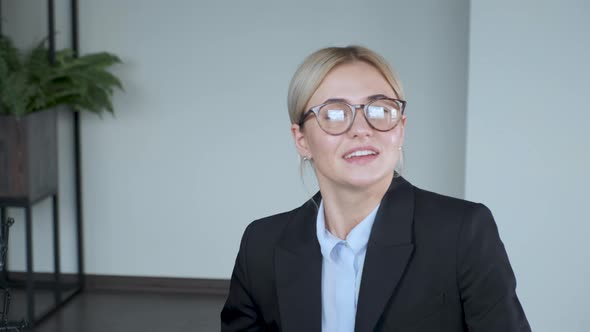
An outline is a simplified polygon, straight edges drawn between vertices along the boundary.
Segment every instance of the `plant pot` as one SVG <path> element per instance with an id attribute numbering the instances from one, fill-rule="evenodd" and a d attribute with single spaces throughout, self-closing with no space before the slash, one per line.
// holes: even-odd
<path id="1" fill-rule="evenodd" d="M 57 192 L 58 186 L 57 113 L 54 109 L 30 114 L 19 118 L 9 115 L 0 115 L 0 203 L 16 203 L 23 204 L 35 202 Z"/>

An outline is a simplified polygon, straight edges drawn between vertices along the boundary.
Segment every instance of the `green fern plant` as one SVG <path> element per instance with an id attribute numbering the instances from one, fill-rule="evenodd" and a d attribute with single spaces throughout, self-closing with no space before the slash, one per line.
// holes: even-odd
<path id="1" fill-rule="evenodd" d="M 49 61 L 49 51 L 44 40 L 25 55 L 17 49 L 9 38 L 0 35 L 0 114 L 20 116 L 62 105 L 72 106 L 74 110 L 83 110 L 101 114 L 105 111 L 113 113 L 112 96 L 115 89 L 124 89 L 119 79 L 107 70 L 111 66 L 121 62 L 117 56 L 104 52 L 75 57 L 74 52 L 68 49 L 57 51 L 55 55 L 55 61 L 52 65 Z"/>

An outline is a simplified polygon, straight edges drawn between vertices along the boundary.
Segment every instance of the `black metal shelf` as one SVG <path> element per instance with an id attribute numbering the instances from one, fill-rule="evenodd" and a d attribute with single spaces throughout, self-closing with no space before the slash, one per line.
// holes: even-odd
<path id="1" fill-rule="evenodd" d="M 50 316 L 83 290 L 85 284 L 83 250 L 83 223 L 81 169 L 80 118 L 78 112 L 74 112 L 73 117 L 74 143 L 74 169 L 75 189 L 76 223 L 77 270 L 75 274 L 65 274 L 61 271 L 60 258 L 59 207 L 59 192 L 49 192 L 41 198 L 31 201 L 25 198 L 0 198 L 0 220 L 7 220 L 7 208 L 19 208 L 25 210 L 25 237 L 26 259 L 26 272 L 16 273 L 8 271 L 9 266 L 4 266 L 0 276 L 0 285 L 10 289 L 15 307 L 10 309 L 9 319 L 18 322 L 22 318 L 26 319 L 27 327 L 34 327 L 46 318 Z M 54 271 L 50 273 L 35 273 L 33 264 L 32 210 L 33 206 L 47 199 L 52 199 L 52 211 L 53 217 L 52 224 Z M 54 61 L 56 47 L 55 42 L 55 5 L 54 0 L 47 0 L 48 36 L 50 55 L 49 61 Z M 71 11 L 72 49 L 79 56 L 78 13 L 78 0 L 70 0 Z M 0 18 L 2 17 L 2 0 L 0 0 Z M 0 19 L 0 34 L 2 33 L 2 23 Z M 2 330 L 2 322 L 0 322 L 0 330 Z"/>

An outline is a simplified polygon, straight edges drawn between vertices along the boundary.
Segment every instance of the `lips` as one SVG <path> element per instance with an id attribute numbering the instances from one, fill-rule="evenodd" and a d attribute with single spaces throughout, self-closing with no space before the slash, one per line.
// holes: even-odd
<path id="1" fill-rule="evenodd" d="M 363 157 L 374 156 L 378 155 L 379 153 L 376 148 L 370 147 L 360 147 L 347 151 L 343 156 L 344 159 L 363 158 Z"/>

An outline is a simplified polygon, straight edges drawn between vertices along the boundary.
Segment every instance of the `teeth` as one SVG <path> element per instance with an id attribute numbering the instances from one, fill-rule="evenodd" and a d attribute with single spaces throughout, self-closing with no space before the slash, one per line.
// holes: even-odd
<path id="1" fill-rule="evenodd" d="M 373 151 L 367 150 L 359 150 L 345 156 L 346 160 L 347 159 L 354 157 L 370 155 L 376 155 L 377 153 Z"/>

